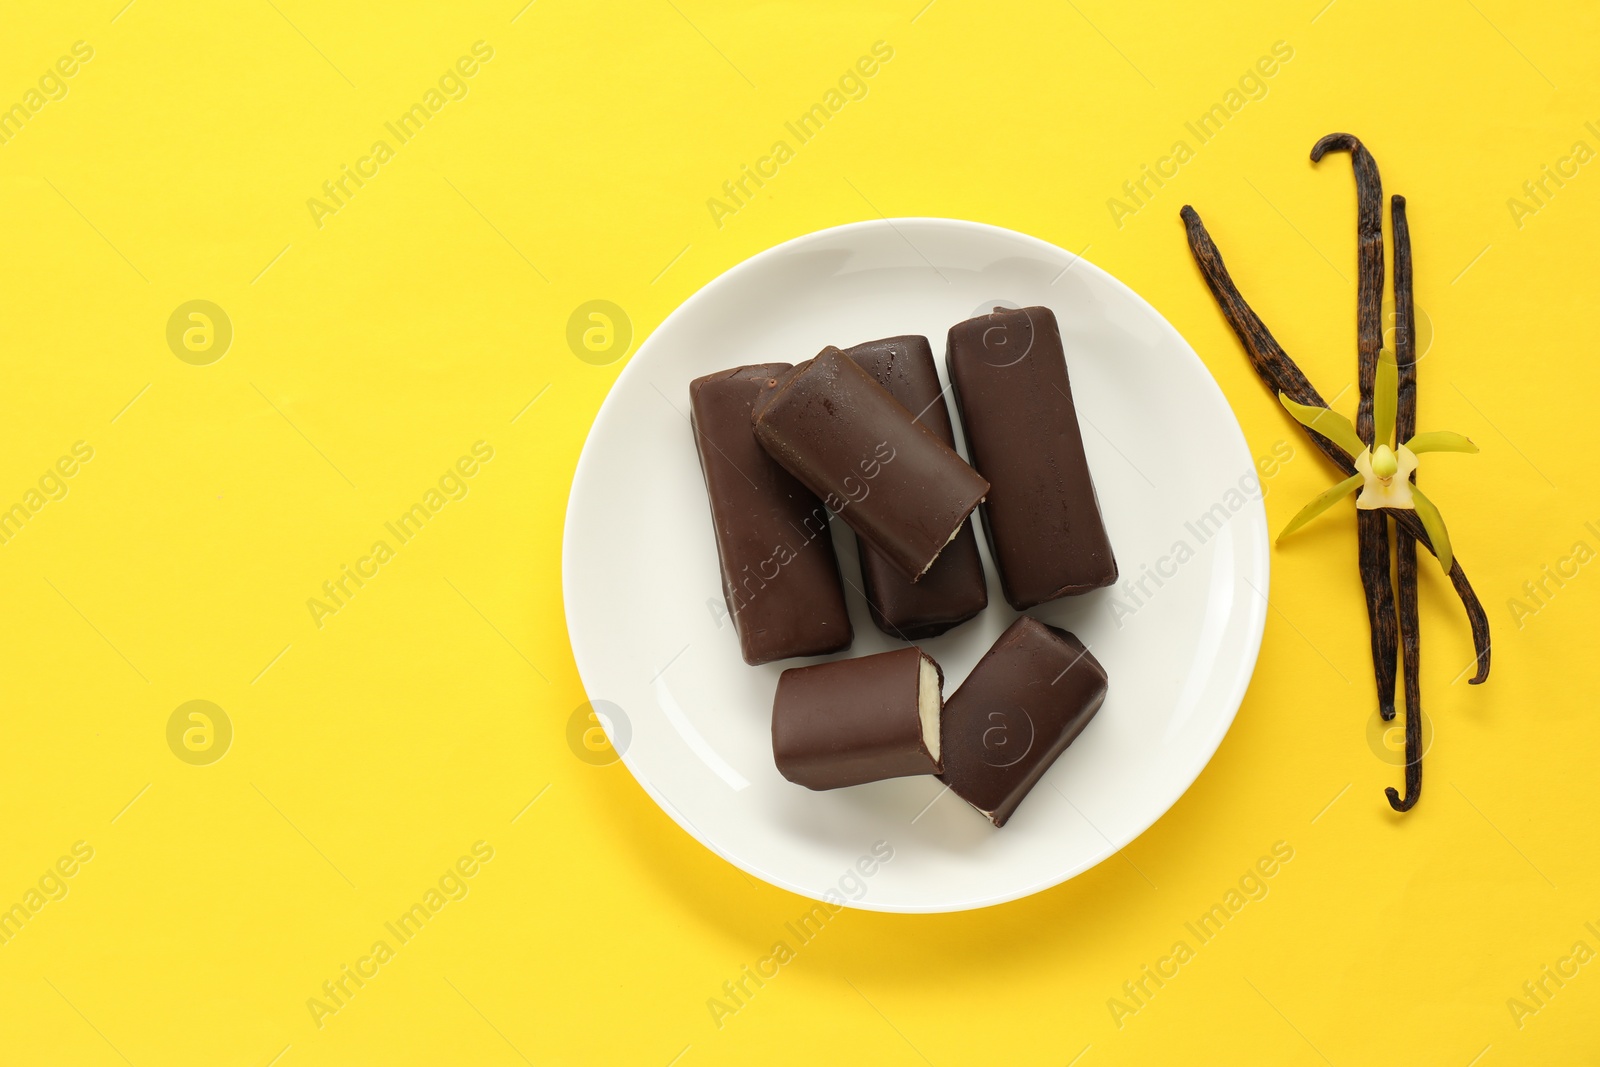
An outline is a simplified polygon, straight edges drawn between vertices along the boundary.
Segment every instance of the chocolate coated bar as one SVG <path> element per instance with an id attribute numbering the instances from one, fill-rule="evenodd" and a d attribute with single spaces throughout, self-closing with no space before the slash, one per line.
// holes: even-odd
<path id="1" fill-rule="evenodd" d="M 913 646 L 881 654 L 786 670 L 780 677 L 774 701 L 772 724 L 774 759 L 778 769 L 786 779 L 817 791 L 896 777 L 936 773 L 940 768 L 940 722 L 942 673 L 936 662 Z"/>
<path id="2" fill-rule="evenodd" d="M 1019 611 L 1050 600 L 1114 584 L 1118 571 L 1087 465 L 1056 318 L 1047 307 L 1016 310 L 1002 309 L 958 324 L 949 330 L 947 364 L 973 465 L 992 485 L 981 514 L 1005 598 Z"/>
<path id="3" fill-rule="evenodd" d="M 779 382 L 752 413 L 756 438 L 776 461 L 808 487 L 911 581 L 919 579 L 961 528 L 988 489 L 988 483 L 846 355 L 831 346 Z"/>
<path id="4" fill-rule="evenodd" d="M 768 456 L 751 433 L 751 409 L 772 379 L 792 368 L 782 363 L 742 367 L 698 378 L 690 384 L 691 418 L 710 504 L 727 606 L 746 662 L 755 665 L 789 657 L 819 655 L 848 648 L 853 637 L 830 533 L 828 513 L 822 502 Z"/>
<path id="5" fill-rule="evenodd" d="M 863 539 L 858 538 L 864 589 L 873 622 L 883 632 L 909 642 L 936 636 L 979 614 L 987 606 L 987 587 L 972 522 L 969 518 L 921 579 L 912 582 Z M 869 374 L 922 424 L 953 450 L 956 442 L 929 341 L 918 334 L 867 342 L 842 351 Z"/>
<path id="6" fill-rule="evenodd" d="M 1001 636 L 945 704 L 942 733 L 943 779 L 957 795 L 1002 827 L 1035 784 L 1092 719 L 1104 701 L 1108 681 L 1102 666 L 1072 634 L 1022 615 Z"/>

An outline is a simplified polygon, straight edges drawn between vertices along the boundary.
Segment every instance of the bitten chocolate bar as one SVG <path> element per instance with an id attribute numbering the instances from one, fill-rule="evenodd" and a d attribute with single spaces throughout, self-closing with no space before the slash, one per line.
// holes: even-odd
<path id="1" fill-rule="evenodd" d="M 891 562 L 859 537 L 861 571 L 872 620 L 880 630 L 909 642 L 937 636 L 981 613 L 987 604 L 987 586 L 971 518 L 967 519 L 927 572 L 915 582 L 909 581 Z M 949 448 L 956 448 L 953 428 L 929 342 L 918 334 L 867 342 L 842 351 Z"/>
<path id="2" fill-rule="evenodd" d="M 755 437 L 773 458 L 811 490 L 910 581 L 918 580 L 958 533 L 989 487 L 985 480 L 839 349 L 830 347 L 776 384 L 752 412 Z"/>
<path id="3" fill-rule="evenodd" d="M 1047 601 L 1114 584 L 1119 574 L 1087 465 L 1056 317 L 1047 307 L 1001 310 L 952 326 L 948 336 L 947 366 L 973 465 L 992 484 L 981 514 L 1005 598 L 1019 611 Z"/>
<path id="4" fill-rule="evenodd" d="M 691 418 L 709 499 L 727 605 L 746 662 L 753 665 L 791 657 L 826 654 L 848 648 L 853 637 L 830 533 L 828 512 L 820 500 L 774 462 L 758 444 L 751 431 L 751 408 L 773 378 L 792 369 L 782 363 L 742 367 L 698 378 L 690 384 Z"/>
<path id="5" fill-rule="evenodd" d="M 942 673 L 936 662 L 913 646 L 881 654 L 786 670 L 780 677 L 774 701 L 772 725 L 774 760 L 784 778 L 817 791 L 897 777 L 936 773 L 940 768 Z"/>
<path id="6" fill-rule="evenodd" d="M 1101 665 L 1072 634 L 1023 615 L 1005 631 L 945 704 L 942 731 L 943 780 L 956 793 L 998 826 L 1003 826 L 1036 783 L 1097 713 L 1107 693 L 1107 677 Z"/>

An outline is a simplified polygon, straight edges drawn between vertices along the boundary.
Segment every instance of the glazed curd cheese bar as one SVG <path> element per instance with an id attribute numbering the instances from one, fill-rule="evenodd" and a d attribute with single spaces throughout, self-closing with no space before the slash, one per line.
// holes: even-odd
<path id="1" fill-rule="evenodd" d="M 780 677 L 773 705 L 772 735 L 776 767 L 789 781 L 819 791 L 897 777 L 937 773 L 940 768 L 942 671 L 931 658 L 914 646 L 880 654 L 785 670 Z"/>
<path id="2" fill-rule="evenodd" d="M 945 704 L 942 720 L 942 781 L 997 826 L 1003 826 L 1037 782 L 1097 714 L 1107 693 L 1107 676 L 1102 666 L 1073 634 L 1022 615 L 1000 637 Z"/>
<path id="3" fill-rule="evenodd" d="M 690 385 L 691 419 L 710 506 L 726 602 L 745 662 L 754 665 L 792 657 L 819 655 L 849 648 L 853 636 L 830 532 L 828 512 L 821 501 L 767 455 L 752 435 L 750 411 L 775 378 L 791 370 L 790 364 L 776 363 L 735 368 L 695 379 Z"/>
<path id="4" fill-rule="evenodd" d="M 974 521 L 969 517 L 925 574 L 912 583 L 888 559 L 860 538 L 860 562 L 865 595 L 873 622 L 881 631 L 909 642 L 937 636 L 983 612 L 988 600 L 986 581 L 974 530 Z M 875 379 L 889 394 L 953 451 L 957 443 L 929 341 L 920 335 L 905 335 L 867 342 L 842 351 Z"/>
<path id="5" fill-rule="evenodd" d="M 788 375 L 777 376 L 752 412 L 755 437 L 771 456 L 818 497 L 910 581 L 918 581 L 961 530 L 968 517 L 989 490 L 989 483 L 849 357 L 832 346 Z"/>
<path id="6" fill-rule="evenodd" d="M 1119 573 L 1087 464 L 1060 333 L 1053 311 L 1042 306 L 1014 310 L 1002 309 L 955 325 L 948 334 L 947 366 L 973 465 L 991 485 L 981 513 L 1004 597 L 1017 610 L 1114 584 Z"/>

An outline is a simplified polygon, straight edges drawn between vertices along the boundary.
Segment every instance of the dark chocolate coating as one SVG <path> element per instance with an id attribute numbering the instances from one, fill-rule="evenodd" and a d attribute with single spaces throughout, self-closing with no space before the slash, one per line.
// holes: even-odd
<path id="1" fill-rule="evenodd" d="M 924 660 L 939 666 L 914 646 L 885 653 L 786 670 L 780 677 L 774 701 L 772 724 L 774 763 L 786 779 L 814 790 L 831 789 L 896 777 L 936 773 L 940 769 L 924 742 L 919 714 L 920 663 Z"/>
<path id="2" fill-rule="evenodd" d="M 948 333 L 947 366 L 973 464 L 992 485 L 981 513 L 1004 596 L 1019 611 L 1044 602 L 1114 584 L 1119 572 L 1100 511 L 1087 463 L 1056 318 L 1049 308 L 1035 307 L 1018 310 L 1002 310 L 957 324 Z"/>
<path id="3" fill-rule="evenodd" d="M 987 586 L 971 518 L 922 577 L 913 583 L 863 539 L 858 538 L 864 590 L 874 624 L 885 633 L 909 642 L 937 636 L 979 614 L 987 605 Z M 918 334 L 866 342 L 843 351 L 953 451 L 955 444 L 954 432 L 929 342 Z"/>
<path id="4" fill-rule="evenodd" d="M 712 514 L 726 602 L 746 662 L 755 665 L 789 657 L 819 655 L 848 648 L 853 638 L 827 514 L 822 502 L 771 459 L 751 433 L 751 409 L 771 378 L 790 369 L 788 364 L 767 364 L 738 368 L 698 378 L 690 384 L 691 418 Z"/>
<path id="5" fill-rule="evenodd" d="M 907 579 L 914 581 L 928 569 L 987 492 L 989 483 L 838 348 L 830 347 L 779 382 L 752 413 L 756 438 L 775 460 L 821 498 L 828 507 L 889 560 Z"/>
<path id="6" fill-rule="evenodd" d="M 1107 678 L 1103 668 L 1074 635 L 1023 615 L 1005 631 L 945 704 L 941 734 L 942 778 L 956 794 L 1002 827 L 1036 783 L 1096 714 L 1107 692 Z"/>

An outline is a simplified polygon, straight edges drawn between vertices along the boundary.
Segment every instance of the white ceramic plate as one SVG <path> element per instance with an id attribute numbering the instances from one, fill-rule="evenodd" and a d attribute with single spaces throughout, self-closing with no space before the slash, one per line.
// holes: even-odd
<path id="1" fill-rule="evenodd" d="M 1268 537 L 1253 460 L 1224 396 L 1190 346 L 1151 306 L 1113 277 L 1068 251 L 1016 232 L 963 220 L 911 218 L 850 224 L 802 237 L 761 253 L 711 282 L 668 317 L 627 365 L 598 414 L 577 468 L 564 532 L 564 604 L 577 667 L 616 744 L 640 785 L 685 831 L 748 873 L 800 894 L 886 912 L 938 912 L 984 907 L 1041 891 L 1086 870 L 1134 839 L 1173 805 L 1210 759 L 1234 718 L 1259 652 L 1268 592 Z M 995 304 L 1049 306 L 1059 320 L 1090 466 L 1123 579 L 1119 587 L 1043 605 L 1032 613 L 1084 639 L 1109 674 L 1109 697 L 1095 719 L 1000 830 L 928 776 L 818 793 L 779 776 L 771 756 L 770 709 L 779 673 L 810 659 L 747 667 L 725 611 L 707 502 L 688 418 L 688 383 L 697 376 L 740 364 L 808 359 L 822 348 L 910 332 L 928 335 L 941 365 L 947 329 Z M 986 548 L 991 607 L 979 618 L 922 645 L 943 666 L 948 695 L 1016 615 L 1002 598 Z M 872 626 L 860 594 L 848 588 L 856 657 L 901 646 Z M 833 534 L 844 576 L 860 586 L 855 537 L 838 521 Z"/>

